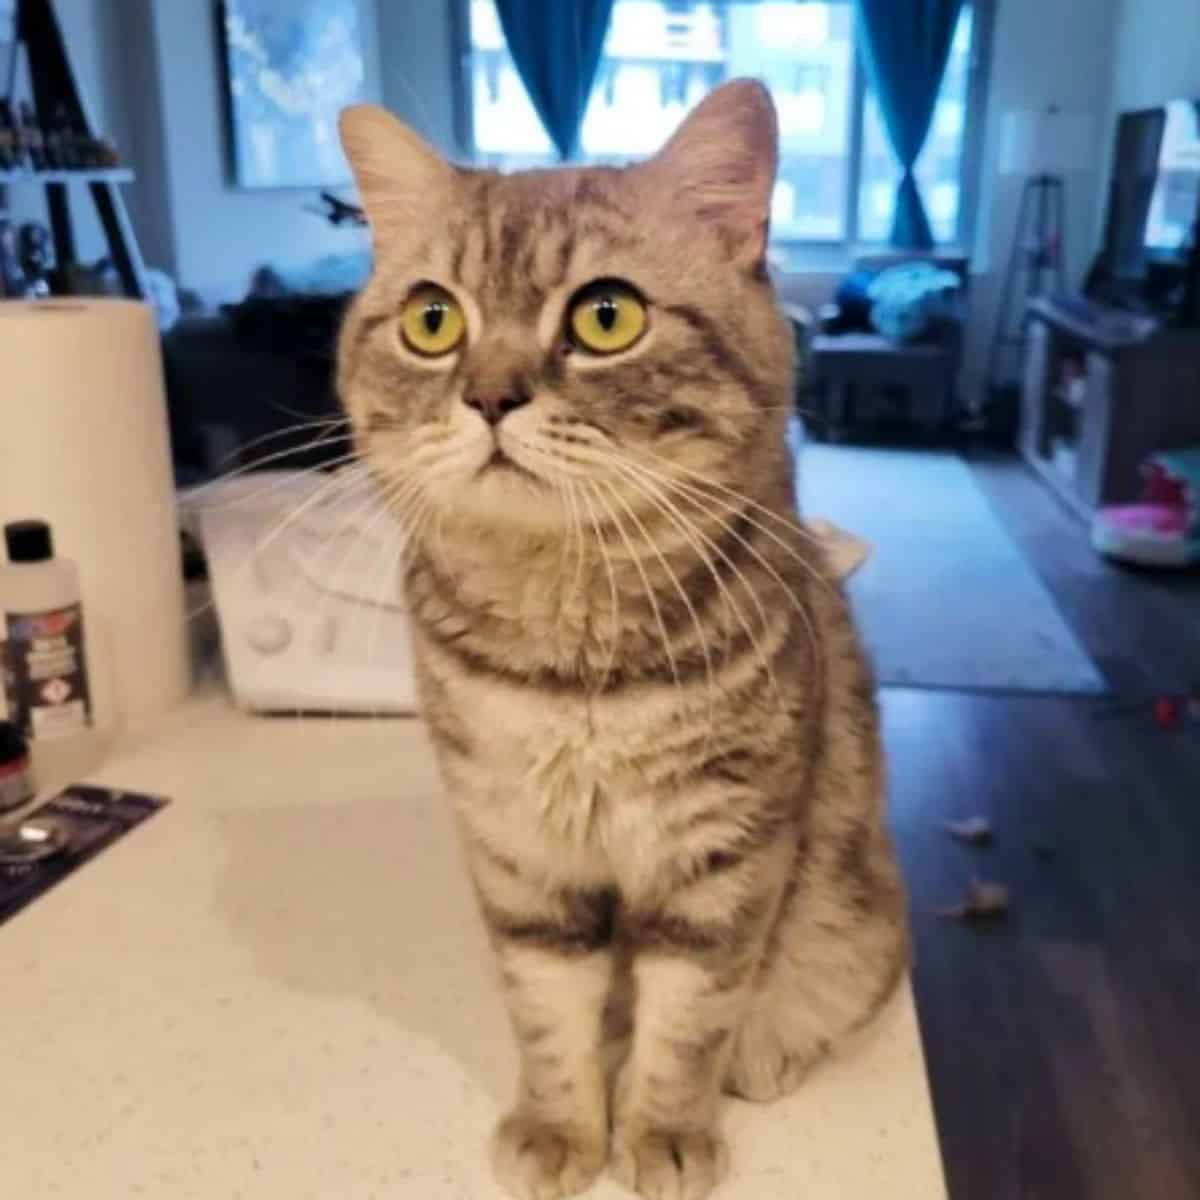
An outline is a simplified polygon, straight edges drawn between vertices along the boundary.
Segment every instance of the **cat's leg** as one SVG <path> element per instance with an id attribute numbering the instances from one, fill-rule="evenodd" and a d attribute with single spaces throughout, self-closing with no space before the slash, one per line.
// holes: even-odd
<path id="1" fill-rule="evenodd" d="M 889 839 L 883 829 L 863 829 L 843 842 L 814 851 L 789 895 L 771 938 L 746 1016 L 738 1031 L 726 1079 L 726 1089 L 744 1099 L 767 1103 L 793 1091 L 820 1060 L 848 1035 L 867 1023 L 883 1004 L 902 975 L 908 959 L 903 889 Z"/>
<path id="2" fill-rule="evenodd" d="M 603 1018 L 612 974 L 612 934 L 616 892 L 603 888 L 578 888 L 533 882 L 515 865 L 476 847 L 468 853 L 483 913 L 495 947 L 508 1008 L 522 1059 L 518 1096 L 514 1109 L 500 1123 L 494 1138 L 493 1159 L 497 1178 L 517 1200 L 557 1200 L 588 1188 L 607 1160 L 608 1124 L 606 1080 L 602 1055 Z"/>
<path id="3" fill-rule="evenodd" d="M 614 1170 L 619 1180 L 647 1200 L 701 1200 L 721 1181 L 729 1165 L 726 1147 L 717 1126 L 717 1107 L 733 1039 L 744 1013 L 767 931 L 778 906 L 787 864 L 777 844 L 732 863 L 714 855 L 710 872 L 644 913 L 632 911 L 621 933 L 632 943 L 635 998 L 632 1049 L 618 1081 L 615 1099 Z"/>
<path id="4" fill-rule="evenodd" d="M 884 1003 L 907 965 L 908 942 L 904 888 L 884 815 L 884 773 L 873 685 L 850 625 L 841 611 L 826 615 L 830 700 L 821 759 L 816 770 L 804 836 L 796 843 L 787 897 L 771 935 L 747 1014 L 738 1032 L 726 1082 L 729 1090 L 747 1100 L 771 1101 L 793 1090 L 838 1041 L 867 1022 Z"/>

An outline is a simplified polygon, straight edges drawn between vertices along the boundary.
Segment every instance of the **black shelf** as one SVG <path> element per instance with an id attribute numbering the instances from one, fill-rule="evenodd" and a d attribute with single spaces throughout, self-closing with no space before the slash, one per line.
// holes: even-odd
<path id="1" fill-rule="evenodd" d="M 23 188 L 40 188 L 44 192 L 56 263 L 63 265 L 78 262 L 71 208 L 81 190 L 89 197 L 104 235 L 109 257 L 120 279 L 123 293 L 138 300 L 146 296 L 145 269 L 126 208 L 121 185 L 132 182 L 135 175 L 126 164 L 97 168 L 32 170 L 28 158 L 18 167 L 0 169 L 0 202 L 7 206 L 10 193 Z M 98 137 L 80 92 L 55 9 L 54 0 L 16 0 L 15 46 L 23 46 L 28 67 L 32 112 L 53 118 L 61 127 L 95 143 Z M 48 142 L 49 157 L 59 158 Z M 70 188 L 71 182 L 85 185 L 82 189 Z"/>
<path id="2" fill-rule="evenodd" d="M 118 167 L 114 168 L 46 170 L 38 171 L 16 170 L 0 171 L 0 185 L 17 186 L 22 184 L 41 185 L 52 183 L 82 182 L 87 183 L 129 183 L 134 181 L 134 174 L 131 168 Z"/>

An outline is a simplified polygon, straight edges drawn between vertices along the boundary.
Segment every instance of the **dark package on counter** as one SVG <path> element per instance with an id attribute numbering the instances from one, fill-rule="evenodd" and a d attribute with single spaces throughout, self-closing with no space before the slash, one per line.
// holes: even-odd
<path id="1" fill-rule="evenodd" d="M 0 924 L 7 920 L 26 905 L 168 803 L 165 798 L 111 789 L 79 785 L 70 787 L 21 818 L 0 824 Z"/>

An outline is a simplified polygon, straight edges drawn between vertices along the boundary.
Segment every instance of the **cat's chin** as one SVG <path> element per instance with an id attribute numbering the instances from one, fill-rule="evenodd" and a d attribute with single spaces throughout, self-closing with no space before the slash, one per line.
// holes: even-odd
<path id="1" fill-rule="evenodd" d="M 483 532 L 493 531 L 533 532 L 544 534 L 563 526 L 564 514 L 559 492 L 549 483 L 517 464 L 506 460 L 486 463 L 465 477 L 450 480 L 438 500 L 445 505 L 448 515 L 464 520 Z"/>

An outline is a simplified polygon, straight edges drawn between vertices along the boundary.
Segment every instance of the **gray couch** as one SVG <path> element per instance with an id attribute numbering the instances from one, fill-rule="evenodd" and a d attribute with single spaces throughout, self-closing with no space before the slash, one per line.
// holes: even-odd
<path id="1" fill-rule="evenodd" d="M 882 417 L 898 417 L 925 433 L 932 433 L 950 428 L 959 414 L 958 383 L 964 339 L 967 260 L 961 255 L 898 253 L 860 257 L 854 269 L 875 272 L 920 258 L 959 276 L 962 282 L 957 310 L 937 320 L 920 342 L 899 344 L 874 331 L 838 331 L 843 315 L 836 305 L 825 306 L 818 317 L 820 326 L 809 343 L 811 377 L 806 402 L 810 411 L 809 429 L 814 437 L 839 439 L 856 429 L 874 424 Z"/>

